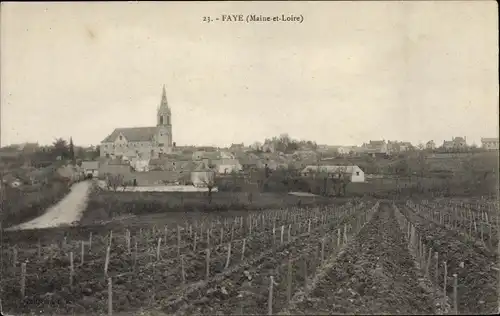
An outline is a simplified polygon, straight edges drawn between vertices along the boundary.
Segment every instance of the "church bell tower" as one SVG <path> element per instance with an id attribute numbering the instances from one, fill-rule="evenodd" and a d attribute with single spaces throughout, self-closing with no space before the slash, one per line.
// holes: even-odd
<path id="1" fill-rule="evenodd" d="M 172 145 L 172 132 L 171 111 L 167 101 L 165 85 L 163 85 L 162 96 L 160 105 L 157 111 L 157 142 L 159 149 L 166 153 L 171 151 Z"/>

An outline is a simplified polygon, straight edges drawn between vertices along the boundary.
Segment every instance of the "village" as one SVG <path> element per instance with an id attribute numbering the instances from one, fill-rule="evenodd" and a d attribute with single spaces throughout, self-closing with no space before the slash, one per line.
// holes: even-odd
<path id="1" fill-rule="evenodd" d="M 424 144 L 413 145 L 409 142 L 385 140 L 370 140 L 358 146 L 341 146 L 317 144 L 313 141 L 294 140 L 287 133 L 252 144 L 232 144 L 226 148 L 214 147 L 198 147 L 186 145 L 177 145 L 172 136 L 172 111 L 163 85 L 161 100 L 157 112 L 157 127 L 133 128 L 117 128 L 98 145 L 83 148 L 71 149 L 73 153 L 68 157 L 73 140 L 66 142 L 60 139 L 51 146 L 41 146 L 36 143 L 13 145 L 1 148 L 0 155 L 4 164 L 2 175 L 2 184 L 14 187 L 48 181 L 46 176 L 56 169 L 59 175 L 72 182 L 88 179 L 98 179 L 101 187 L 111 189 L 134 190 L 133 187 L 144 187 L 148 191 L 206 191 L 208 186 L 217 187 L 216 179 L 235 177 L 245 178 L 246 185 L 257 185 L 261 175 L 268 175 L 277 171 L 308 177 L 314 176 L 320 173 L 330 178 L 342 178 L 351 183 L 362 183 L 372 178 L 394 175 L 408 175 L 409 170 L 397 170 L 401 160 L 411 157 L 424 156 L 428 161 L 471 155 L 475 153 L 499 151 L 499 138 L 481 138 L 481 145 L 467 144 L 466 137 L 452 137 L 438 145 L 432 139 Z M 60 146 L 65 155 L 52 156 L 55 161 L 44 161 L 43 153 L 54 152 Z M 55 165 L 61 164 L 61 160 L 73 162 L 53 169 Z M 16 168 L 9 170 L 9 160 Z M 41 163 L 49 165 L 41 168 L 37 168 Z"/>

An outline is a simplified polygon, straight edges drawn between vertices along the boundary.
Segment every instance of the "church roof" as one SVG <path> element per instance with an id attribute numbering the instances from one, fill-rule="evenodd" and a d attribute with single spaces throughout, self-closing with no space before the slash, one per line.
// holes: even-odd
<path id="1" fill-rule="evenodd" d="M 157 127 L 135 127 L 131 128 L 116 128 L 110 135 L 105 138 L 102 142 L 113 142 L 121 133 L 125 137 L 127 141 L 132 142 L 151 141 L 156 133 L 157 131 Z"/>

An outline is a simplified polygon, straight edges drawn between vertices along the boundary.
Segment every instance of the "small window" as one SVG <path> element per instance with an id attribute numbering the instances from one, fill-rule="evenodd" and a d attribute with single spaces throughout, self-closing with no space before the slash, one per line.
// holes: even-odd
<path id="1" fill-rule="evenodd" d="M 356 176 L 360 176 L 358 175 L 360 174 L 358 170 L 356 173 Z"/>
<path id="2" fill-rule="evenodd" d="M 121 141 L 123 137 L 122 136 L 121 134 L 119 137 L 119 138 Z"/>

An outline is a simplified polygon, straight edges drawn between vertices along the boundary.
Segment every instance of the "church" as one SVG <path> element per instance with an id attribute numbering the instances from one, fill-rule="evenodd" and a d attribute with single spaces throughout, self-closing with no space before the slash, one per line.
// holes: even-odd
<path id="1" fill-rule="evenodd" d="M 161 101 L 159 108 L 157 110 L 157 122 L 156 126 L 150 127 L 141 127 L 117 128 L 101 142 L 100 149 L 100 156 L 110 158 L 120 158 L 129 160 L 158 158 L 163 154 L 170 153 L 175 145 L 172 140 L 172 130 L 171 111 L 167 101 L 165 86 L 163 86 Z"/>

